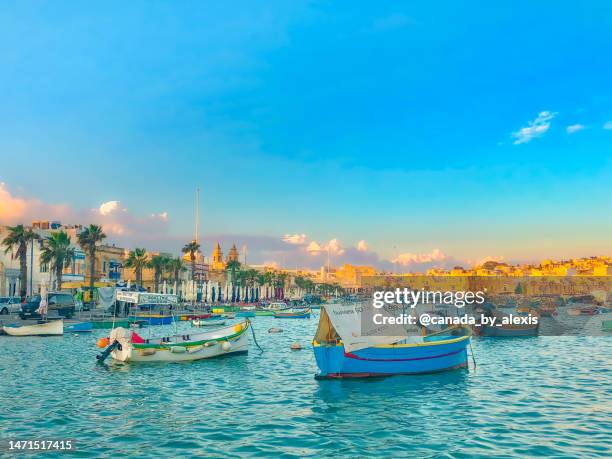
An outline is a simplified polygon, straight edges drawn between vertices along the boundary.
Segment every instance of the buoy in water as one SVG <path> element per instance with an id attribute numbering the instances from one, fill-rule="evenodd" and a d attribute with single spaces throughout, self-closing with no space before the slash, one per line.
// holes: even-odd
<path id="1" fill-rule="evenodd" d="M 295 342 L 291 344 L 291 350 L 300 350 L 302 349 L 301 345 L 297 342 Z"/>
<path id="2" fill-rule="evenodd" d="M 268 330 L 268 333 L 280 333 L 284 331 L 282 330 L 284 329 L 280 328 L 273 327 Z"/>
<path id="3" fill-rule="evenodd" d="M 107 347 L 110 343 L 110 342 L 109 338 L 105 337 L 101 337 L 97 342 L 97 347 L 103 349 Z"/>

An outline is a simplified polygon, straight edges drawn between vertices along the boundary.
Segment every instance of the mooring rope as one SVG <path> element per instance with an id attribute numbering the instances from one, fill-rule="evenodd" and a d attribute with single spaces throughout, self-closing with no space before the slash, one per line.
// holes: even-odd
<path id="1" fill-rule="evenodd" d="M 261 352 L 263 352 L 264 351 L 258 343 L 256 337 L 254 329 L 252 325 L 252 322 L 247 318 L 246 320 L 249 325 L 250 328 L 252 333 L 253 339 L 256 345 Z"/>
<path id="2" fill-rule="evenodd" d="M 471 339 L 470 338 L 469 346 L 473 362 L 474 366 L 474 369 L 476 369 L 476 365 L 477 366 L 475 358 L 472 347 Z"/>

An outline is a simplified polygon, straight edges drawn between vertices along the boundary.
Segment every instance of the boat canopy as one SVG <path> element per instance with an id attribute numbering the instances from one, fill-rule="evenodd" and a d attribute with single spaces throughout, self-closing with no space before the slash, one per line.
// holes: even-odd
<path id="1" fill-rule="evenodd" d="M 116 291 L 116 300 L 128 303 L 139 305 L 147 304 L 152 305 L 164 305 L 175 304 L 179 301 L 176 295 L 151 293 L 145 292 L 121 291 Z"/>
<path id="2" fill-rule="evenodd" d="M 403 327 L 396 325 L 376 325 L 368 319 L 362 324 L 362 317 L 370 317 L 372 316 L 363 310 L 372 306 L 367 303 L 347 303 L 343 304 L 327 304 L 322 306 L 318 328 L 314 340 L 322 343 L 341 339 L 347 353 L 379 345 L 393 344 L 406 338 L 407 332 Z"/>

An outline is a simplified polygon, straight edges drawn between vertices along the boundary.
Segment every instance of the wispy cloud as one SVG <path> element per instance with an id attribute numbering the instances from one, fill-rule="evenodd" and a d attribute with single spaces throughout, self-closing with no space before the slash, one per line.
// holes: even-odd
<path id="1" fill-rule="evenodd" d="M 360 240 L 357 245 L 357 250 L 361 252 L 367 252 L 369 249 L 369 247 L 365 240 Z"/>
<path id="2" fill-rule="evenodd" d="M 108 236 L 121 243 L 136 244 L 145 239 L 149 240 L 166 237 L 168 233 L 168 213 L 164 211 L 146 216 L 137 215 L 124 208 L 118 200 L 107 201 L 92 209 L 77 209 L 65 204 L 54 204 L 45 202 L 37 198 L 29 198 L 17 196 L 11 192 L 4 183 L 0 183 L 0 224 L 29 224 L 35 220 L 58 220 L 66 224 L 86 224 L 93 223 L 101 225 Z"/>
<path id="3" fill-rule="evenodd" d="M 409 252 L 400 254 L 393 260 L 392 259 L 393 263 L 397 263 L 403 266 L 409 266 L 409 265 L 443 261 L 448 258 L 444 252 L 437 248 L 435 248 L 429 253 L 420 254 L 414 253 Z"/>
<path id="4" fill-rule="evenodd" d="M 585 125 L 579 124 L 574 124 L 566 127 L 566 130 L 568 134 L 572 134 L 580 131 L 585 129 L 586 127 Z"/>
<path id="5" fill-rule="evenodd" d="M 535 119 L 529 122 L 528 125 L 513 133 L 512 136 L 515 139 L 513 143 L 515 145 L 527 143 L 535 138 L 543 136 L 549 129 L 553 118 L 558 114 L 556 112 L 546 111 L 541 111 Z"/>
<path id="6" fill-rule="evenodd" d="M 605 124 L 604 122 L 603 129 L 608 130 L 612 130 L 612 121 L 607 121 Z"/>
<path id="7" fill-rule="evenodd" d="M 305 244 L 306 240 L 306 234 L 301 233 L 303 234 L 295 233 L 297 234 L 285 234 L 283 238 L 282 237 L 283 242 L 290 244 L 297 245 L 301 245 Z"/>

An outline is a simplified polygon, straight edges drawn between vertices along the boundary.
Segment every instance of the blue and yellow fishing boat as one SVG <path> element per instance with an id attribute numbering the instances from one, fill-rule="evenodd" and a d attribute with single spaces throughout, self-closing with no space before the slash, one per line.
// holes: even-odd
<path id="1" fill-rule="evenodd" d="M 319 325 L 313 343 L 315 358 L 320 371 L 316 378 L 321 379 L 375 377 L 397 375 L 407 375 L 442 372 L 467 367 L 468 356 L 467 349 L 470 343 L 471 331 L 466 327 L 451 328 L 431 335 L 421 336 L 396 337 L 397 341 L 386 344 L 377 344 L 383 342 L 386 337 L 355 337 L 356 333 L 349 333 L 344 337 L 339 334 L 324 306 L 321 310 Z M 373 346 L 367 346 L 368 340 L 372 340 Z"/>

